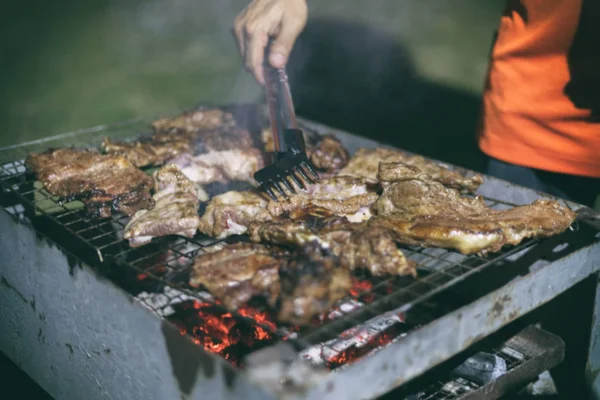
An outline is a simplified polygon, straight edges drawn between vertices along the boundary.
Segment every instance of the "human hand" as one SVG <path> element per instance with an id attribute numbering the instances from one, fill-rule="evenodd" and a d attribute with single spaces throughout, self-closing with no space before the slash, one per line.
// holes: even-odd
<path id="1" fill-rule="evenodd" d="M 234 24 L 234 33 L 247 70 L 252 73 L 259 83 L 264 84 L 264 75 L 263 66 L 265 51 L 271 37 L 273 39 L 269 50 L 268 61 L 275 69 L 284 67 L 294 44 L 298 36 L 305 26 L 308 12 L 306 0 L 253 0 L 236 18 Z"/>

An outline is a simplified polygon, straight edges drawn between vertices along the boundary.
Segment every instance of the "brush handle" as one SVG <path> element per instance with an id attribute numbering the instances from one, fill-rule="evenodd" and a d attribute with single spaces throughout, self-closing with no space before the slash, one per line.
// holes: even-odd
<path id="1" fill-rule="evenodd" d="M 266 52 L 264 65 L 265 89 L 269 113 L 271 127 L 276 151 L 279 153 L 285 153 L 288 149 L 285 132 L 288 129 L 298 129 L 298 126 L 287 76 L 285 68 L 278 69 L 271 66 L 268 61 L 267 53 Z"/>

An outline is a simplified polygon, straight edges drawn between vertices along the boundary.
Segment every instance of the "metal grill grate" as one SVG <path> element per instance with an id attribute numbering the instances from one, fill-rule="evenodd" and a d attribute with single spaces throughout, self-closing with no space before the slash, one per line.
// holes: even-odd
<path id="1" fill-rule="evenodd" d="M 205 247 L 215 245 L 218 241 L 199 234 L 193 238 L 174 237 L 155 239 L 151 244 L 138 248 L 131 248 L 122 237 L 122 232 L 129 218 L 119 213 L 105 219 L 93 219 L 87 216 L 80 202 L 61 204 L 43 188 L 27 170 L 22 160 L 6 163 L 0 167 L 0 184 L 5 195 L 11 194 L 17 199 L 12 201 L 21 205 L 30 220 L 43 219 L 51 222 L 52 238 L 56 240 L 60 232 L 64 232 L 60 245 L 67 246 L 77 243 L 81 244 L 80 253 L 88 256 L 86 262 L 101 266 L 109 265 L 135 272 L 137 279 L 141 281 L 148 278 L 173 288 L 179 293 L 202 302 L 215 302 L 210 295 L 188 285 L 189 271 L 194 257 L 202 252 Z M 303 329 L 298 332 L 293 327 L 279 326 L 274 330 L 271 324 L 259 325 L 280 339 L 293 339 L 302 349 L 332 339 L 348 329 L 361 325 L 386 312 L 403 313 L 471 275 L 505 259 L 509 256 L 533 245 L 535 241 L 528 241 L 488 257 L 465 256 L 456 252 L 436 248 L 402 247 L 406 255 L 418 264 L 419 278 L 393 277 L 382 279 L 369 278 L 367 285 L 359 285 L 348 298 L 339 303 L 351 301 L 361 306 L 347 310 L 338 307 L 336 317 L 309 329 Z M 486 198 L 487 205 L 497 209 L 513 206 L 507 203 Z M 161 316 L 161 311 L 151 304 L 145 305 Z M 244 240 L 240 238 L 228 238 L 227 242 Z M 236 314 L 243 321 L 247 316 Z M 358 274 L 357 279 L 367 279 Z"/>

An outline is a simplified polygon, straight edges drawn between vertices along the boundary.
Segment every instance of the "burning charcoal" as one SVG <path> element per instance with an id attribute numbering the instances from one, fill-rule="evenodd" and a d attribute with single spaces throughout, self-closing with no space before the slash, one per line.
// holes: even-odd
<path id="1" fill-rule="evenodd" d="M 243 320 L 213 304 L 194 301 L 189 301 L 173 305 L 174 313 L 168 316 L 168 320 L 178 326 L 182 335 L 190 334 L 196 344 L 200 345 L 207 351 L 220 355 L 235 365 L 240 366 L 242 358 L 248 354 L 272 343 L 275 339 L 273 335 L 262 327 L 257 325 L 253 325 L 252 321 Z M 258 323 L 265 325 L 274 324 L 268 321 L 265 313 L 249 308 L 242 308 L 240 313 L 246 317 L 253 319 Z"/>
<path id="2" fill-rule="evenodd" d="M 244 342 L 244 341 L 252 343 L 257 336 L 255 327 L 249 325 L 245 323 L 238 323 L 229 331 L 228 336 L 231 343 L 237 343 L 241 341 Z"/>
<path id="3" fill-rule="evenodd" d="M 374 318 L 363 325 L 345 331 L 336 338 L 314 346 L 301 352 L 301 356 L 314 364 L 321 365 L 325 364 L 330 369 L 335 369 L 341 366 L 349 365 L 404 335 L 409 328 L 404 322 L 402 315 L 385 315 L 383 316 Z"/>

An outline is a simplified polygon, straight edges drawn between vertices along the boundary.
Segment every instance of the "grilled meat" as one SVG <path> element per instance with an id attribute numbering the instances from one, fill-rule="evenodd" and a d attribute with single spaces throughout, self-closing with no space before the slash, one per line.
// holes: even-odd
<path id="1" fill-rule="evenodd" d="M 216 182 L 242 181 L 254 184 L 253 174 L 264 166 L 264 162 L 261 153 L 255 149 L 235 149 L 237 150 L 217 151 L 213 151 L 196 156 L 188 154 L 183 154 L 169 162 L 180 167 L 184 174 L 193 182 L 203 185 Z"/>
<path id="2" fill-rule="evenodd" d="M 153 141 L 166 142 L 176 139 L 187 140 L 193 145 L 193 154 L 199 154 L 220 151 L 250 149 L 256 147 L 249 131 L 236 126 L 236 123 L 231 113 L 216 108 L 214 109 L 200 109 L 186 112 L 174 118 L 157 120 L 152 125 L 155 131 Z"/>
<path id="3" fill-rule="evenodd" d="M 314 166 L 319 170 L 327 172 L 335 172 L 346 166 L 350 158 L 347 150 L 343 146 L 340 141 L 331 135 L 325 135 L 319 137 L 311 142 L 307 150 L 307 155 Z"/>
<path id="4" fill-rule="evenodd" d="M 417 167 L 423 172 L 427 174 L 430 178 L 439 182 L 446 186 L 460 190 L 474 193 L 483 182 L 482 177 L 478 175 L 468 178 L 455 171 L 449 169 L 442 165 L 435 162 L 416 155 L 410 155 L 400 151 L 385 148 L 369 149 L 362 149 L 358 150 L 346 166 L 339 172 L 338 176 L 349 176 L 365 178 L 370 182 L 377 182 L 377 176 L 380 163 L 400 162 Z"/>
<path id="5" fill-rule="evenodd" d="M 337 266 L 338 262 L 337 258 L 326 253 L 321 246 L 314 244 L 308 244 L 303 250 L 294 254 L 289 262 L 280 267 L 279 274 L 281 290 L 278 318 L 281 322 L 286 322 L 296 325 L 306 325 L 316 316 L 329 310 L 339 300 L 347 296 L 352 286 L 351 277 L 348 270 Z"/>
<path id="6" fill-rule="evenodd" d="M 150 192 L 153 180 L 143 172 L 139 170 L 123 157 L 112 155 L 103 155 L 91 150 L 80 150 L 71 148 L 49 150 L 42 153 L 35 153 L 29 154 L 26 160 L 26 164 L 36 175 L 50 193 L 63 199 L 68 200 L 78 199 L 84 202 L 89 213 L 101 217 L 109 217 L 112 211 L 120 211 L 130 215 L 143 208 L 148 208 L 152 203 Z"/>
<path id="7" fill-rule="evenodd" d="M 289 199 L 280 199 L 276 202 L 270 201 L 268 207 L 269 212 L 274 216 L 280 216 L 312 208 L 316 208 L 328 211 L 331 215 L 346 216 L 352 223 L 366 220 L 371 217 L 370 207 L 379 197 L 374 187 L 361 178 L 337 177 L 325 178 L 315 184 L 308 187 L 306 191 L 297 190 L 297 194 L 290 194 Z"/>
<path id="8" fill-rule="evenodd" d="M 572 224 L 576 216 L 573 211 L 560 205 L 556 201 L 538 200 L 531 204 L 504 210 L 494 210 L 486 206 L 484 199 L 478 196 L 474 198 L 462 197 L 457 190 L 449 188 L 434 180 L 417 168 L 401 163 L 382 163 L 378 177 L 387 186 L 380 198 L 374 205 L 377 216 L 368 221 L 371 226 L 386 228 L 392 230 L 400 241 L 414 245 L 454 248 L 464 254 L 478 253 L 483 254 L 500 250 L 505 245 L 516 245 L 526 238 L 550 236 L 562 232 Z"/>
<path id="9" fill-rule="evenodd" d="M 266 208 L 268 203 L 262 193 L 251 191 L 242 192 L 230 191 L 212 198 L 208 203 L 205 211 L 200 220 L 199 229 L 204 234 L 220 239 L 233 235 L 246 234 L 248 225 L 252 222 L 261 222 L 270 220 L 272 218 Z"/>
<path id="10" fill-rule="evenodd" d="M 180 154 L 192 151 L 192 141 L 184 136 L 170 135 L 157 135 L 149 140 L 142 140 L 129 143 L 127 142 L 112 142 L 109 138 L 105 138 L 102 144 L 103 151 L 109 154 L 120 155 L 124 157 L 137 167 L 154 166 L 161 165 Z"/>
<path id="11" fill-rule="evenodd" d="M 122 155 L 138 167 L 151 166 L 160 166 L 179 155 L 184 153 L 197 154 L 219 151 L 249 149 L 254 146 L 252 137 L 247 130 L 236 127 L 235 121 L 232 114 L 219 109 L 205 109 L 201 108 L 183 113 L 173 118 L 166 118 L 155 121 L 151 124 L 155 132 L 152 137 L 132 142 L 113 142 L 106 138 L 103 143 L 103 149 L 106 153 Z"/>
<path id="12" fill-rule="evenodd" d="M 309 217 L 302 220 L 281 219 L 260 223 L 251 223 L 249 229 L 251 240 L 255 242 L 265 242 L 301 248 L 311 243 L 317 243 L 339 258 L 340 266 L 349 270 L 367 270 L 374 276 L 416 274 L 415 264 L 407 259 L 400 249 L 396 245 L 393 232 L 386 229 L 361 223 L 351 223 L 345 218 L 336 217 L 323 219 L 313 217 Z"/>
<path id="13" fill-rule="evenodd" d="M 169 164 L 154 172 L 153 177 L 154 183 L 155 197 L 160 197 L 159 193 L 167 194 L 180 192 L 194 194 L 199 201 L 208 201 L 208 196 L 203 189 L 189 180 L 177 165 Z"/>
<path id="14" fill-rule="evenodd" d="M 255 296 L 265 296 L 270 304 L 274 304 L 280 294 L 279 279 L 279 268 L 289 259 L 289 253 L 281 249 L 257 244 L 243 243 L 225 246 L 220 250 L 200 255 L 195 258 L 190 284 L 194 286 L 202 285 L 212 294 L 216 297 L 229 309 L 236 309 Z"/>
<path id="15" fill-rule="evenodd" d="M 349 157 L 348 151 L 344 148 L 340 141 L 332 135 L 322 135 L 304 130 L 303 131 L 306 147 L 306 153 L 313 166 L 320 171 L 329 173 L 337 171 L 344 167 L 348 163 Z M 273 153 L 275 150 L 271 128 L 267 128 L 262 131 L 262 139 L 266 153 Z"/>
<path id="16" fill-rule="evenodd" d="M 236 124 L 232 114 L 218 108 L 199 108 L 199 109 L 188 111 L 172 118 L 164 118 L 157 120 L 152 123 L 152 127 L 156 133 L 188 133 L 206 130 L 212 130 L 226 126 L 232 126 Z"/>
<path id="17" fill-rule="evenodd" d="M 153 198 L 154 204 L 151 208 L 137 211 L 126 226 L 124 232 L 124 238 L 129 240 L 130 246 L 137 247 L 149 243 L 153 238 L 171 235 L 178 235 L 192 238 L 196 233 L 199 223 L 198 209 L 199 203 L 199 197 L 207 198 L 205 194 L 197 189 L 183 174 L 176 165 L 167 165 L 154 173 L 155 191 Z"/>
<path id="18" fill-rule="evenodd" d="M 337 234 L 337 243 L 342 243 L 338 251 L 342 266 L 352 270 L 360 269 L 367 270 L 374 276 L 397 275 L 411 275 L 416 278 L 416 264 L 412 261 L 407 259 L 406 257 L 396 244 L 394 232 L 382 227 L 366 225 L 368 226 L 357 228 L 353 230 L 333 232 L 329 233 L 330 238 Z M 341 241 L 344 236 L 348 236 L 347 242 Z"/>
<path id="19" fill-rule="evenodd" d="M 252 150 L 256 151 L 252 137 L 248 130 L 244 129 L 223 127 L 223 128 L 207 131 L 203 131 L 193 136 L 194 148 L 194 153 L 199 154 L 232 150 Z"/>
<path id="20" fill-rule="evenodd" d="M 259 152 L 252 148 L 253 144 L 250 134 L 247 130 L 234 128 L 228 129 L 223 128 L 206 131 L 201 131 L 166 133 L 157 133 L 150 138 L 131 142 L 113 142 L 105 138 L 102 146 L 105 153 L 121 155 L 138 167 L 162 165 L 180 154 L 198 154 L 233 150 L 238 151 Z"/>

